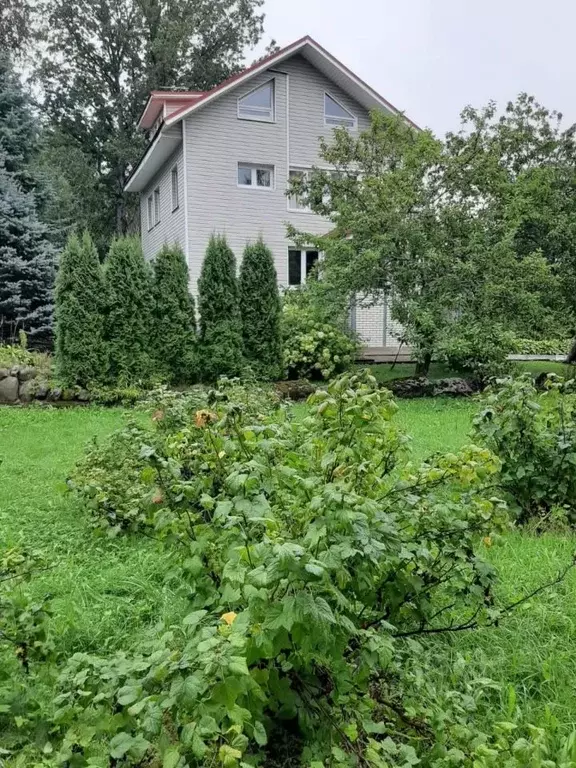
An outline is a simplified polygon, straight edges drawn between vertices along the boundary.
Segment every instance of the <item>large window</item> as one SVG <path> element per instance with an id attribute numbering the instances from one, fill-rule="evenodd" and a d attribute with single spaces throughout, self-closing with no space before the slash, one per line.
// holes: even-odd
<path id="1" fill-rule="evenodd" d="M 354 129 L 357 125 L 357 120 L 355 116 L 333 97 L 325 92 L 324 116 L 326 125 L 331 126 L 340 126 Z"/>
<path id="2" fill-rule="evenodd" d="M 171 179 L 172 201 L 172 210 L 175 211 L 179 208 L 179 181 L 178 166 L 173 166 L 171 173 Z"/>
<path id="3" fill-rule="evenodd" d="M 238 163 L 238 175 L 237 180 L 238 186 L 245 187 L 249 187 L 257 189 L 266 189 L 271 190 L 274 186 L 274 166 L 262 165 L 246 163 Z"/>
<path id="4" fill-rule="evenodd" d="M 271 80 L 263 85 L 253 90 L 246 95 L 238 99 L 238 117 L 244 119 L 259 121 L 270 122 L 274 122 L 274 80 Z"/>
<path id="5" fill-rule="evenodd" d="M 316 264 L 319 259 L 319 253 L 317 250 L 301 249 L 289 249 L 288 256 L 288 282 L 289 286 L 296 286 L 305 283 L 307 277 Z"/>

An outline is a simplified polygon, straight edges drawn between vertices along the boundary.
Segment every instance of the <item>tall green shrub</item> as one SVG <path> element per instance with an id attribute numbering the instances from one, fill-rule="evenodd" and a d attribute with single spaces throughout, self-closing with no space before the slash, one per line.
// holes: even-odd
<path id="1" fill-rule="evenodd" d="M 107 321 L 107 337 L 109 348 L 111 377 L 116 382 L 149 382 L 156 372 L 153 351 L 153 298 L 151 274 L 150 270 L 145 262 L 139 240 L 132 237 L 113 240 L 105 265 L 106 282 L 109 299 L 109 309 Z"/>
<path id="2" fill-rule="evenodd" d="M 199 346 L 201 374 L 204 380 L 211 381 L 223 375 L 234 376 L 241 372 L 243 362 L 242 353 L 242 329 L 239 308 L 239 295 L 235 256 L 223 236 L 211 236 L 198 283 L 198 301 L 200 317 L 200 333 Z"/>
<path id="3" fill-rule="evenodd" d="M 239 289 L 239 297 L 244 353 L 247 361 L 256 373 L 266 378 L 280 378 L 283 368 L 281 330 L 281 305 L 278 287 L 277 276 L 272 253 L 260 239 L 256 244 L 247 245 L 240 270 Z"/>
<path id="4" fill-rule="evenodd" d="M 55 295 L 56 343 L 55 347 L 56 369 L 58 377 L 67 385 L 85 385 L 95 382 L 104 382 L 108 373 L 108 356 L 104 338 L 106 305 L 106 295 L 104 278 L 97 251 L 90 236 L 86 231 L 81 239 L 75 235 L 71 236 L 61 256 L 56 280 Z"/>
<path id="5" fill-rule="evenodd" d="M 188 269 L 183 251 L 177 246 L 170 247 L 166 245 L 158 254 L 154 263 L 154 333 L 157 359 L 172 381 L 180 382 L 193 380 L 195 372 L 195 348 L 196 326 L 194 301 L 189 291 L 189 278 Z"/>

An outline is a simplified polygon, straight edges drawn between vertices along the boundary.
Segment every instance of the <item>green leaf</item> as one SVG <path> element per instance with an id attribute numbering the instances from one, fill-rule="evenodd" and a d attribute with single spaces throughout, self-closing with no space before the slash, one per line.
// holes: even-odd
<path id="1" fill-rule="evenodd" d="M 263 724 L 259 721 L 254 722 L 254 738 L 259 746 L 263 746 L 267 744 L 268 740 L 267 734 Z"/>
<path id="2" fill-rule="evenodd" d="M 121 759 L 128 753 L 132 746 L 134 741 L 133 737 L 129 734 L 124 732 L 119 732 L 110 742 L 110 756 L 115 759 Z"/>
<path id="3" fill-rule="evenodd" d="M 164 753 L 162 767 L 165 768 L 176 768 L 180 762 L 181 755 L 177 747 L 172 746 Z"/>
<path id="4" fill-rule="evenodd" d="M 245 657 L 236 656 L 232 656 L 229 661 L 228 666 L 229 671 L 233 674 L 244 675 L 249 675 L 249 671 Z"/>
<path id="5" fill-rule="evenodd" d="M 182 622 L 184 626 L 192 627 L 197 625 L 208 613 L 206 610 L 198 610 L 189 614 L 184 618 Z"/>

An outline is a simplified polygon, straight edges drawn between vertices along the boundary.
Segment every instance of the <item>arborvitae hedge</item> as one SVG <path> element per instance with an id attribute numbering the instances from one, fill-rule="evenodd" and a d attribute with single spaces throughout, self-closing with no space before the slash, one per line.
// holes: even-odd
<path id="1" fill-rule="evenodd" d="M 86 232 L 81 239 L 75 235 L 71 236 L 60 258 L 55 289 L 55 310 L 56 330 L 55 357 L 57 377 L 68 386 L 104 382 L 108 375 L 108 356 L 104 337 L 106 310 L 106 296 L 104 278 L 98 254 L 90 235 Z"/>
<path id="2" fill-rule="evenodd" d="M 180 247 L 165 245 L 157 256 L 154 263 L 154 333 L 156 349 L 156 356 L 163 371 L 172 382 L 188 382 L 195 379 L 197 366 L 195 345 L 196 337 L 196 324 L 193 298 L 189 292 L 189 276 L 185 256 Z"/>
<path id="3" fill-rule="evenodd" d="M 260 239 L 256 244 L 248 245 L 245 250 L 240 270 L 239 289 L 240 313 L 241 313 L 244 354 L 248 363 L 256 374 L 265 378 L 276 379 L 281 376 L 283 368 L 281 330 L 281 305 L 276 274 L 272 253 Z"/>
<path id="4" fill-rule="evenodd" d="M 239 308 L 239 297 L 235 257 L 223 236 L 212 236 L 209 243 L 198 284 L 198 302 L 200 317 L 200 331 L 199 346 L 201 375 L 204 380 L 211 381 L 222 375 L 234 376 L 240 374 L 243 366 L 242 349 L 242 329 Z"/>
<path id="5" fill-rule="evenodd" d="M 105 265 L 105 273 L 109 305 L 106 336 L 109 346 L 111 379 L 115 382 L 149 382 L 158 371 L 154 357 L 153 295 L 151 271 L 145 262 L 140 243 L 138 238 L 127 237 L 113 241 Z"/>

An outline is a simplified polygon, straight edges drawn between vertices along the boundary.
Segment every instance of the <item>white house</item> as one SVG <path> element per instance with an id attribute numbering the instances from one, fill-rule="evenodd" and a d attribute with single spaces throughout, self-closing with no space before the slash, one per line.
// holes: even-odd
<path id="1" fill-rule="evenodd" d="M 149 133 L 150 145 L 126 184 L 126 191 L 140 193 L 142 244 L 146 258 L 152 259 L 164 243 L 178 243 L 186 253 L 194 293 L 209 237 L 213 232 L 224 234 L 239 260 L 247 242 L 256 240 L 260 234 L 273 253 L 279 281 L 282 287 L 303 283 L 319 255 L 316 250 L 296 248 L 287 237 L 286 224 L 291 222 L 297 229 L 324 235 L 332 228 L 330 222 L 310 212 L 299 199 L 285 195 L 290 176 L 305 173 L 313 166 L 320 166 L 319 136 L 328 137 L 335 126 L 343 126 L 355 134 L 368 127 L 370 110 L 376 108 L 389 113 L 398 113 L 394 107 L 310 37 L 304 37 L 230 78 L 208 92 L 152 91 L 138 126 Z M 369 347 L 396 347 L 398 327 L 392 322 L 386 306 L 356 309 L 351 322 Z"/>

